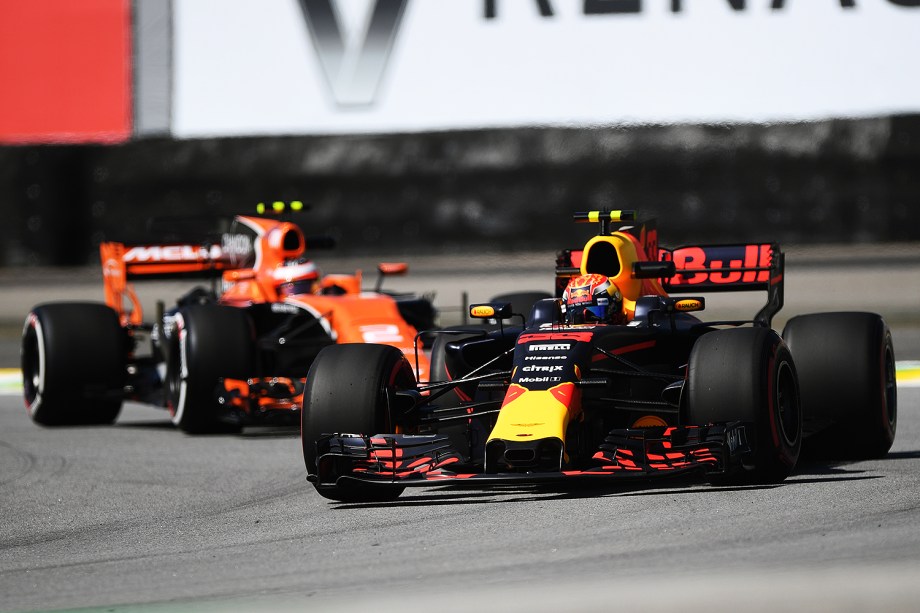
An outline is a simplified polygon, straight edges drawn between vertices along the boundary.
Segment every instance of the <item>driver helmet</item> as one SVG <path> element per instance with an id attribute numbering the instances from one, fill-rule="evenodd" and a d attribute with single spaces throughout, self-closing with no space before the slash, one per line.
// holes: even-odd
<path id="1" fill-rule="evenodd" d="M 563 292 L 561 308 L 565 319 L 566 324 L 601 323 L 618 323 L 622 321 L 622 295 L 618 287 L 605 276 L 598 274 L 579 275 L 571 279 Z"/>
<path id="2" fill-rule="evenodd" d="M 279 296 L 284 297 L 299 294 L 308 294 L 314 292 L 319 276 L 319 272 L 315 264 L 306 257 L 288 260 L 277 266 L 273 272 L 274 283 Z"/>

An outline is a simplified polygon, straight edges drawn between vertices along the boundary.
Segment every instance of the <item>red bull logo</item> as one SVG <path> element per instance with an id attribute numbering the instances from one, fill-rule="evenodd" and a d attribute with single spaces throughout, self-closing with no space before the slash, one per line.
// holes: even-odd
<path id="1" fill-rule="evenodd" d="M 567 304 L 574 305 L 589 302 L 591 301 L 592 295 L 590 290 L 590 286 L 570 288 L 568 290 Z"/>

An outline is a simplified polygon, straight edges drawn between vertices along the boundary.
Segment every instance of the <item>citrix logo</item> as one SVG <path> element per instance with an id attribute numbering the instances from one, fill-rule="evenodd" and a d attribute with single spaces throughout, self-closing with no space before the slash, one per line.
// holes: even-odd
<path id="1" fill-rule="evenodd" d="M 346 38 L 334 0 L 299 0 L 312 41 L 335 102 L 341 106 L 356 106 L 373 104 L 388 61 L 408 0 L 374 0 L 370 10 L 366 30 Z"/>

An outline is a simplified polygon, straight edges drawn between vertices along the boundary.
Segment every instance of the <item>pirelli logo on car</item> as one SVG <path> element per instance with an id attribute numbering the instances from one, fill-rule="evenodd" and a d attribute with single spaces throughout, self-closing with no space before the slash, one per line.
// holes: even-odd
<path id="1" fill-rule="evenodd" d="M 572 344 L 564 343 L 557 343 L 555 344 L 532 344 L 528 346 L 528 351 L 540 352 L 545 351 L 560 351 L 565 352 L 570 350 Z"/>

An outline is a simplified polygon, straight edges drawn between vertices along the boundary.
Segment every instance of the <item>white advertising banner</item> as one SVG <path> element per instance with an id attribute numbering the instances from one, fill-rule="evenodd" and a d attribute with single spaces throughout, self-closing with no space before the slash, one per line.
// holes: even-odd
<path id="1" fill-rule="evenodd" d="M 172 133 L 178 137 L 293 134 L 376 133 L 528 126 L 578 126 L 692 122 L 697 123 L 773 122 L 920 112 L 920 82 L 915 71 L 920 55 L 920 0 L 174 0 Z"/>

